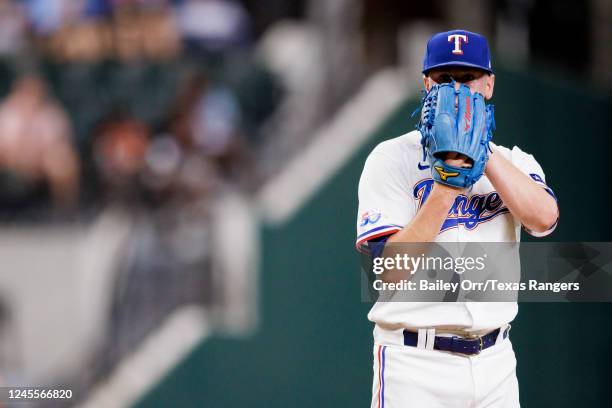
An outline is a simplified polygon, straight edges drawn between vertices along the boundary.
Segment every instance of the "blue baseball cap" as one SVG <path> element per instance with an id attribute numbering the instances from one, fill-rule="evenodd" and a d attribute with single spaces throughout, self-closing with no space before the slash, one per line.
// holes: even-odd
<path id="1" fill-rule="evenodd" d="M 492 73 L 489 47 L 486 38 L 482 35 L 464 30 L 454 30 L 450 31 L 438 33 L 431 37 L 426 48 L 423 63 L 423 74 L 432 69 L 437 68 L 451 66 L 462 66 L 476 68 Z"/>

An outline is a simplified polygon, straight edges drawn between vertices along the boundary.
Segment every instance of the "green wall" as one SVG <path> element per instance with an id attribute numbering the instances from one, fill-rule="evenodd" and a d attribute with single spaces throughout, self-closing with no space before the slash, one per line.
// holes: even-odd
<path id="1" fill-rule="evenodd" d="M 145 407 L 190 406 L 211 407 L 369 407 L 371 387 L 371 324 L 365 319 L 369 305 L 360 302 L 359 260 L 354 248 L 355 222 L 357 207 L 356 187 L 363 163 L 370 150 L 379 142 L 413 128 L 414 120 L 409 116 L 419 102 L 407 101 L 376 133 L 345 167 L 287 224 L 279 228 L 262 227 L 263 257 L 260 300 L 261 323 L 256 333 L 248 338 L 214 338 L 206 340 L 156 388 L 137 405 Z M 498 72 L 495 101 L 498 130 L 494 139 L 501 144 L 517 144 L 536 156 L 546 171 L 548 181 L 559 197 L 563 221 L 551 239 L 561 241 L 587 241 L 610 240 L 610 213 L 606 210 L 610 197 L 605 164 L 610 150 L 609 129 L 610 98 L 540 76 Z M 609 372 L 612 367 L 611 324 L 612 308 L 610 304 L 522 304 L 511 335 L 517 355 L 522 406 L 527 407 L 597 407 L 610 406 Z"/>

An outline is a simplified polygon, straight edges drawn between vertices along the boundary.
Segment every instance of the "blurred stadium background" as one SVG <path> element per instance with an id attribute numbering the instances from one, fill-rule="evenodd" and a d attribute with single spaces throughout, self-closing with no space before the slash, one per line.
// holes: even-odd
<path id="1" fill-rule="evenodd" d="M 497 142 L 521 147 L 537 156 L 560 200 L 562 219 L 553 241 L 607 241 L 612 240 L 608 159 L 611 150 L 612 4 L 605 0 L 472 0 L 413 2 L 397 0 L 0 0 L 0 383 L 5 386 L 50 385 L 72 389 L 76 397 L 71 405 L 90 407 L 328 407 L 369 406 L 371 385 L 371 326 L 365 318 L 369 305 L 360 302 L 359 260 L 353 248 L 359 174 L 367 154 L 377 143 L 412 129 L 421 86 L 420 67 L 425 41 L 433 32 L 460 27 L 487 34 L 495 55 Z M 523 304 L 513 331 L 523 407 L 592 407 L 610 406 L 610 304 Z M 60 401 L 39 406 L 65 406 Z"/>

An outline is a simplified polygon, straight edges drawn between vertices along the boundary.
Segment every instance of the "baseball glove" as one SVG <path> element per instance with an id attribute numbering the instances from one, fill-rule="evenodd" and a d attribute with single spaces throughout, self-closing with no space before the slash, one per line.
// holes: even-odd
<path id="1" fill-rule="evenodd" d="M 483 174 L 490 150 L 489 145 L 495 125 L 493 105 L 485 105 L 483 94 L 476 93 L 472 94 L 469 88 L 463 84 L 456 90 L 454 82 L 433 86 L 423 99 L 421 114 L 421 119 L 417 127 L 421 133 L 421 143 L 430 166 L 433 179 L 437 182 L 460 188 L 468 188 L 478 181 Z M 466 156 L 472 167 L 457 167 L 444 163 L 445 154 L 455 152 Z"/>

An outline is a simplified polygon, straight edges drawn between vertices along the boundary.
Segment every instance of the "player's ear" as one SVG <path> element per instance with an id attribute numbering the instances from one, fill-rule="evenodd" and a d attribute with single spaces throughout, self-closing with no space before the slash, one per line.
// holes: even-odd
<path id="1" fill-rule="evenodd" d="M 495 74 L 491 74 L 487 76 L 485 98 L 486 99 L 488 100 L 492 98 L 493 94 L 495 79 Z"/>
<path id="2" fill-rule="evenodd" d="M 426 91 L 429 92 L 429 91 L 431 87 L 430 82 L 428 76 L 424 75 L 423 74 L 423 78 L 424 86 Z"/>

